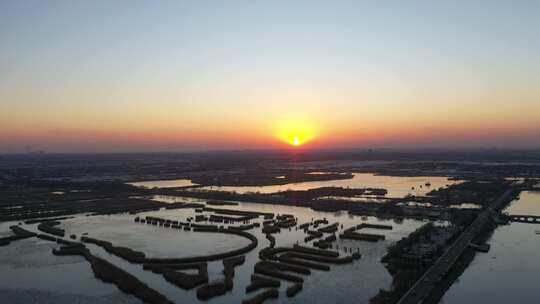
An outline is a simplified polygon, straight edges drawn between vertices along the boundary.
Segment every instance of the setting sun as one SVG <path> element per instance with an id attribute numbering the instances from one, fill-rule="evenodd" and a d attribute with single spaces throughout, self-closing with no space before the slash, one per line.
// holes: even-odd
<path id="1" fill-rule="evenodd" d="M 275 136 L 283 142 L 296 147 L 301 146 L 312 140 L 316 137 L 316 133 L 315 129 L 312 124 L 305 119 L 296 117 L 293 118 L 283 119 L 276 125 L 275 130 Z"/>

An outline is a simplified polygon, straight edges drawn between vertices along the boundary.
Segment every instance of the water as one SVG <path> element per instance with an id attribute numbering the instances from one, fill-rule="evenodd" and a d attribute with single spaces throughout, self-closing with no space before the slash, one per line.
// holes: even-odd
<path id="1" fill-rule="evenodd" d="M 496 229 L 490 241 L 491 247 L 489 253 L 478 253 L 472 263 L 452 286 L 445 295 L 442 302 L 446 304 L 476 302 L 481 298 L 481 302 L 497 304 L 510 303 L 538 303 L 538 275 L 540 271 L 540 264 L 538 258 L 538 252 L 540 252 L 540 235 L 534 233 L 540 229 L 539 224 L 512 223 L 509 225 L 501 226 Z M 518 200 L 514 201 L 505 211 L 511 214 L 540 215 L 540 192 L 523 192 Z"/>
<path id="2" fill-rule="evenodd" d="M 150 227 L 146 224 L 134 223 L 134 216 L 118 215 L 105 216 L 79 217 L 63 221 L 60 227 L 65 229 L 67 235 L 74 234 L 79 236 L 86 232 L 91 237 L 112 242 L 115 245 L 128 247 L 143 252 L 149 257 L 161 258 L 193 256 L 228 251 L 245 246 L 250 242 L 246 239 L 238 236 L 221 234 L 189 232 L 173 229 Z M 172 219 L 184 221 L 193 214 L 193 209 L 179 209 L 148 213 L 150 215 L 168 219 Z"/>
<path id="3" fill-rule="evenodd" d="M 14 222 L 0 222 L 0 238 L 5 237 L 7 237 L 13 235 L 13 234 L 10 228 L 9 227 L 17 224 Z"/>
<path id="4" fill-rule="evenodd" d="M 382 204 L 387 202 L 388 201 L 385 197 L 371 196 L 358 196 L 352 197 L 332 196 L 324 196 L 317 199 L 322 200 L 329 199 L 334 200 L 338 200 L 351 201 L 363 203 L 380 203 Z"/>
<path id="5" fill-rule="evenodd" d="M 460 181 L 449 180 L 447 177 L 410 177 L 388 176 L 381 176 L 368 173 L 355 173 L 351 179 L 320 181 L 293 183 L 282 185 L 260 186 L 249 186 L 205 187 L 196 189 L 228 191 L 240 193 L 256 192 L 263 193 L 271 193 L 290 190 L 307 190 L 322 187 L 366 188 L 384 188 L 388 191 L 387 196 L 392 197 L 403 197 L 409 194 L 419 196 L 424 195 L 433 189 L 437 189 L 441 187 L 445 187 L 451 184 L 459 183 Z M 429 187 L 424 184 L 431 183 Z"/>
<path id="6" fill-rule="evenodd" d="M 161 195 L 154 195 L 149 198 L 152 200 L 165 203 L 175 203 L 179 202 L 192 203 L 203 203 L 207 200 L 200 199 L 198 198 L 184 197 L 179 196 Z"/>
<path id="7" fill-rule="evenodd" d="M 170 204 L 182 202 L 180 203 L 204 203 L 207 201 L 206 200 L 198 198 L 186 197 L 181 196 L 163 195 L 150 195 L 148 196 L 132 196 L 129 198 L 140 198 L 153 200 L 159 202 Z"/>
<path id="8" fill-rule="evenodd" d="M 343 302 L 366 302 L 377 293 L 380 288 L 389 288 L 393 279 L 380 262 L 380 258 L 385 254 L 387 246 L 406 236 L 424 223 L 416 220 L 380 220 L 374 217 L 350 216 L 347 212 L 324 213 L 301 207 L 246 203 L 241 203 L 237 206 L 219 206 L 221 208 L 295 214 L 301 223 L 325 217 L 332 223 L 338 221 L 343 224 L 345 229 L 363 222 L 372 223 L 380 223 L 393 226 L 394 230 L 379 230 L 370 232 L 387 235 L 385 241 L 373 243 L 350 240 L 339 240 L 335 243 L 343 253 L 344 248 L 353 248 L 353 252 L 358 249 L 362 255 L 362 259 L 351 264 L 341 265 L 331 265 L 331 272 L 313 271 L 312 275 L 305 277 L 304 289 L 293 301 L 298 302 L 328 303 L 336 301 Z M 125 214 L 106 216 L 79 216 L 61 222 L 67 235 L 87 233 L 91 236 L 143 251 L 150 257 L 182 257 L 227 251 L 246 245 L 248 241 L 242 237 L 209 233 L 188 232 L 133 222 L 135 216 Z M 46 294 L 51 293 L 52 304 L 64 286 L 64 281 L 69 282 L 70 291 L 78 295 L 77 300 L 82 303 L 108 303 L 99 297 L 108 297 L 110 290 L 117 290 L 114 286 L 95 280 L 87 262 L 78 257 L 56 257 L 49 253 L 54 244 L 44 241 L 39 241 L 45 249 L 28 248 L 29 253 L 36 252 L 35 256 L 26 258 L 28 260 L 37 259 L 31 267 L 23 271 L 27 273 L 20 281 L 14 281 L 13 285 L 0 287 L 9 291 L 21 303 L 28 299 L 29 293 L 18 294 L 14 291 L 16 286 L 24 286 L 25 290 L 31 290 Z M 185 291 L 165 281 L 161 276 L 148 271 L 144 271 L 140 265 L 135 265 L 109 254 L 99 247 L 88 245 L 92 253 L 107 259 L 162 293 L 177 303 L 197 303 L 196 290 Z M 259 239 L 258 247 L 246 255 L 246 262 L 236 269 L 233 290 L 225 295 L 208 301 L 212 303 L 237 303 L 246 298 L 245 287 L 249 284 L 254 265 L 258 260 L 258 252 L 269 244 L 260 229 L 249 230 Z M 147 215 L 182 221 L 194 214 L 193 209 L 164 210 L 148 212 L 137 215 L 143 217 Z M 298 240 L 303 244 L 304 233 L 292 227 L 291 231 L 285 230 L 276 235 L 277 246 L 292 246 Z M 42 259 L 50 258 L 71 265 L 74 270 L 43 268 L 43 276 L 38 268 L 34 279 L 26 279 L 34 273 L 35 265 Z M 209 263 L 210 280 L 223 278 L 223 266 L 221 261 Z M 46 273 L 54 273 L 62 270 L 62 282 L 48 279 L 46 284 L 32 281 L 40 277 L 46 278 Z M 284 303 L 289 301 L 285 294 L 288 283 L 282 282 L 279 298 L 267 303 Z M 9 272 L 2 271 L 1 277 L 6 275 L 5 279 L 22 270 L 18 269 Z M 5 252 L 4 261 L 17 253 L 13 251 Z M 17 261 L 10 258 L 9 267 L 16 267 Z M 35 230 L 36 225 L 25 225 L 27 229 Z M 20 250 L 9 245 L 10 250 Z M 124 298 L 115 302 L 124 303 Z M 69 300 L 59 299 L 60 303 Z M 263 222 L 262 218 L 255 221 Z"/>
<path id="9" fill-rule="evenodd" d="M 386 231 L 377 230 L 372 232 L 386 235 L 387 240 L 377 243 L 360 242 L 351 240 L 340 240 L 336 243 L 342 251 L 344 247 L 358 249 L 363 256 L 361 260 L 348 265 L 331 265 L 331 272 L 313 271 L 312 275 L 306 277 L 303 291 L 293 299 L 297 302 L 329 303 L 336 299 L 340 301 L 356 301 L 365 303 L 378 292 L 379 288 L 390 288 L 392 277 L 380 262 L 380 258 L 386 253 L 386 246 L 402 238 L 424 223 L 414 220 L 395 221 L 389 220 L 379 220 L 373 217 L 362 218 L 357 216 L 351 216 L 344 212 L 332 213 L 317 212 L 307 208 L 298 207 L 248 203 L 239 203 L 239 206 L 220 206 L 219 208 L 293 214 L 298 217 L 299 223 L 309 222 L 313 218 L 321 218 L 326 217 L 330 223 L 337 221 L 344 224 L 344 229 L 363 222 L 374 223 L 381 223 L 394 226 L 394 230 Z M 268 242 L 265 238 L 260 229 L 249 230 L 259 239 L 259 246 L 246 255 L 246 262 L 236 270 L 233 290 L 225 295 L 208 301 L 212 303 L 237 303 L 246 298 L 245 287 L 249 284 L 254 265 L 258 260 L 258 251 L 267 246 Z M 196 302 L 195 290 L 189 291 L 183 291 L 169 284 L 156 275 L 124 262 L 114 259 L 115 264 L 119 263 L 146 282 L 152 282 L 151 286 L 165 294 L 175 302 L 192 303 Z M 277 246 L 292 246 L 298 239 L 302 245 L 305 234 L 292 228 L 291 231 L 283 230 L 276 237 Z M 182 213 L 191 214 L 192 211 L 182 210 L 151 212 L 146 214 L 172 219 L 182 219 Z M 209 263 L 210 280 L 222 278 L 223 267 L 220 261 Z M 285 290 L 289 284 L 283 282 L 279 298 L 267 303 L 285 303 L 290 302 L 285 295 Z M 164 232 L 168 229 L 140 224 L 146 229 Z M 176 249 L 180 255 L 185 248 L 181 246 Z M 262 222 L 262 218 L 257 221 Z"/>
<path id="10" fill-rule="evenodd" d="M 380 223 L 394 226 L 393 230 L 365 231 L 386 235 L 386 240 L 375 243 L 347 240 L 339 240 L 334 243 L 334 250 L 338 250 L 345 254 L 344 248 L 348 248 L 347 255 L 358 250 L 363 258 L 351 264 L 331 265 L 330 272 L 316 271 L 305 277 L 304 289 L 292 300 L 299 303 L 367 302 L 381 289 L 389 289 L 393 279 L 380 261 L 388 246 L 421 226 L 425 222 L 409 219 L 381 220 L 374 217 L 351 216 L 346 212 L 326 213 L 301 207 L 248 203 L 239 203 L 239 206 L 215 206 L 221 208 L 266 212 L 294 214 L 300 224 L 316 219 L 327 218 L 329 223 L 340 222 L 344 229 L 362 223 Z M 239 236 L 192 232 L 136 223 L 133 215 L 80 216 L 63 221 L 61 225 L 66 231 L 66 235 L 76 234 L 77 238 L 86 233 L 91 237 L 109 241 L 116 245 L 129 247 L 144 252 L 148 257 L 168 258 L 194 256 L 231 250 L 245 246 L 249 241 Z M 114 303 L 128 303 L 134 298 L 126 296 L 120 299 L 115 286 L 95 280 L 87 262 L 78 257 L 55 257 L 49 252 L 54 244 L 50 244 L 33 257 L 39 261 L 45 257 L 70 263 L 68 269 L 61 269 L 63 280 L 78 286 L 68 288 L 77 298 L 57 298 L 64 286 L 53 279 L 46 284 L 35 282 L 35 278 L 22 280 L 13 285 L 0 286 L 21 303 L 32 302 L 29 297 L 42 295 L 53 302 L 107 303 L 109 298 L 115 298 Z M 357 173 L 352 179 L 288 184 L 279 186 L 249 187 L 210 187 L 214 190 L 238 191 L 242 193 L 256 191 L 268 193 L 290 189 L 301 190 L 330 186 L 355 188 L 380 187 L 387 189 L 389 197 L 402 197 L 408 194 L 424 195 L 431 190 L 459 182 L 443 177 L 396 177 Z M 108 253 L 98 246 L 88 245 L 92 253 L 104 258 L 132 274 L 176 303 L 196 303 L 196 289 L 185 291 L 165 281 L 162 276 L 142 269 L 141 265 L 132 264 Z M 213 304 L 238 303 L 254 294 L 245 295 L 245 288 L 249 283 L 260 250 L 269 244 L 259 228 L 248 231 L 258 237 L 259 246 L 247 254 L 245 263 L 236 269 L 233 290 L 225 295 L 208 301 Z M 193 209 L 162 210 L 138 214 L 139 217 L 152 216 L 183 221 L 195 215 Z M 292 246 L 298 241 L 303 245 L 304 233 L 293 228 L 276 235 L 276 246 Z M 141 187 L 179 187 L 194 185 L 188 179 L 131 183 Z M 179 202 L 204 202 L 204 200 L 170 196 L 152 196 L 154 200 L 170 203 Z M 219 261 L 208 264 L 210 280 L 222 279 L 223 264 Z M 289 303 L 284 291 L 290 285 L 283 281 L 279 298 L 267 303 Z M 0 226 L 0 233 L 9 233 L 8 225 L 4 224 Z M 15 276 L 22 268 L 1 273 Z M 17 264 L 16 259 L 6 263 L 7 269 Z M 26 292 L 17 294 L 15 286 L 22 286 Z M 36 225 L 25 225 L 25 227 L 35 231 Z M 59 271 L 46 267 L 44 273 Z M 32 275 L 33 268 L 22 271 Z M 11 251 L 4 259 L 16 254 Z M 254 221 L 262 222 L 262 218 Z M 10 246 L 4 248 L 17 249 Z M 425 186 L 429 182 L 431 187 Z"/>
<path id="11" fill-rule="evenodd" d="M 128 183 L 128 184 L 139 187 L 148 188 L 152 188 L 156 187 L 161 188 L 165 188 L 184 187 L 198 185 L 193 183 L 188 179 L 177 179 L 175 180 L 167 180 L 149 181 L 145 181 Z"/>
<path id="12" fill-rule="evenodd" d="M 81 257 L 56 257 L 50 253 L 55 244 L 37 239 L 15 241 L 7 247 L 0 247 L 0 294 L 14 303 L 140 303 L 136 298 L 123 294 L 114 286 L 95 279 L 88 263 Z M 296 303 L 342 303 L 349 302 L 366 303 L 381 289 L 390 289 L 392 278 L 380 261 L 388 246 L 421 226 L 424 222 L 416 220 L 381 220 L 374 217 L 351 216 L 345 212 L 326 213 L 300 207 L 247 203 L 239 203 L 239 206 L 214 206 L 220 208 L 294 214 L 301 223 L 324 217 L 331 223 L 338 221 L 346 228 L 365 222 L 392 225 L 395 229 L 366 231 L 385 235 L 387 240 L 376 243 L 362 242 L 351 240 L 338 240 L 334 245 L 342 252 L 345 247 L 360 251 L 362 258 L 352 264 L 332 265 L 330 272 L 316 271 L 305 277 L 304 289 L 291 302 Z M 480 299 L 490 303 L 536 302 L 538 284 L 536 276 L 540 271 L 537 255 L 540 250 L 540 235 L 535 234 L 540 225 L 514 223 L 498 228 L 490 241 L 491 250 L 488 254 L 478 253 L 471 265 L 443 297 L 443 303 L 468 303 Z M 116 245 L 128 246 L 144 252 L 151 257 L 185 257 L 232 250 L 246 245 L 248 241 L 241 237 L 209 233 L 199 233 L 135 223 L 133 215 L 124 214 L 107 216 L 79 216 L 61 222 L 68 235 L 75 234 L 79 237 L 84 233 L 96 238 L 110 241 Z M 411 192 L 410 188 L 415 187 L 419 193 L 458 182 L 439 177 L 398 177 L 376 176 L 369 174 L 355 174 L 354 179 L 290 184 L 298 190 L 326 186 L 361 187 L 383 187 L 389 190 L 389 196 L 402 196 Z M 167 282 L 159 275 L 142 269 L 141 265 L 132 264 L 108 253 L 99 247 L 88 245 L 90 251 L 124 269 L 177 303 L 197 303 L 196 289 L 185 291 Z M 259 246 L 246 255 L 246 262 L 236 269 L 233 291 L 207 302 L 213 304 L 237 303 L 254 294 L 245 295 L 245 287 L 249 284 L 254 265 L 258 260 L 258 252 L 269 244 L 259 228 L 248 231 L 259 239 Z M 524 192 L 505 211 L 511 214 L 540 215 L 540 192 Z M 194 215 L 193 209 L 163 210 L 138 214 L 141 218 L 147 215 L 182 221 Z M 293 228 L 276 235 L 277 246 L 291 246 L 298 240 L 303 244 L 304 233 Z M 223 264 L 219 261 L 209 263 L 210 280 L 222 278 Z M 284 290 L 290 285 L 283 280 L 279 298 L 267 303 L 289 303 Z M 151 199 L 170 203 L 187 200 L 187 198 L 168 196 L 155 196 Z M 10 235 L 9 226 L 15 223 L 0 223 L 0 235 Z M 278 186 L 266 186 L 263 191 L 274 192 Z M 166 185 L 169 181 L 154 181 L 152 185 Z M 458 207 L 466 208 L 475 206 L 464 203 Z M 428 181 L 432 184 L 430 188 L 421 187 Z M 34 231 L 36 225 L 24 225 Z M 190 201 L 203 202 L 197 199 Z M 262 222 L 262 218 L 255 221 Z"/>
<path id="13" fill-rule="evenodd" d="M 511 203 L 505 210 L 509 215 L 529 215 L 540 216 L 540 192 L 535 192 L 527 191 L 521 193 L 519 199 Z M 540 225 L 536 228 L 540 229 Z"/>
<path id="14" fill-rule="evenodd" d="M 52 255 L 51 251 L 57 244 L 33 238 L 13 242 L 8 246 L 0 247 L 0 291 L 3 301 L 8 298 L 10 303 L 141 303 L 137 298 L 122 293 L 115 286 L 103 282 L 95 278 L 89 264 L 82 257 L 74 256 L 59 257 Z"/>
<path id="15" fill-rule="evenodd" d="M 478 204 L 472 203 L 463 203 L 459 204 L 451 205 L 448 207 L 452 208 L 461 209 L 481 209 L 482 207 L 483 206 Z"/>
<path id="16" fill-rule="evenodd" d="M 257 192 L 262 193 L 272 193 L 289 190 L 307 190 L 322 187 L 366 188 L 384 188 L 388 190 L 387 196 L 392 197 L 403 197 L 409 194 L 419 196 L 424 195 L 430 191 L 436 189 L 461 182 L 438 176 L 411 177 L 391 176 L 381 176 L 368 173 L 355 173 L 351 179 L 292 183 L 281 185 L 259 186 L 225 186 L 221 187 L 215 186 L 209 186 L 195 189 L 198 190 L 212 190 L 227 191 L 241 193 Z M 188 180 L 164 180 L 162 181 L 151 181 L 147 182 L 131 183 L 133 185 L 144 187 L 158 187 L 162 188 L 187 186 L 194 185 Z M 425 186 L 429 182 L 432 186 Z"/>

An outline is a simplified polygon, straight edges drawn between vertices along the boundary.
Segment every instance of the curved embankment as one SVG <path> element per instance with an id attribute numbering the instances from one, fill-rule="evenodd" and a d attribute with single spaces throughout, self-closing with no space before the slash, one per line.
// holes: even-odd
<path id="1" fill-rule="evenodd" d="M 81 241 L 83 242 L 92 243 L 102 247 L 107 251 L 120 257 L 125 259 L 130 262 L 135 263 L 158 264 L 178 264 L 204 262 L 220 260 L 244 254 L 252 250 L 257 247 L 258 241 L 256 237 L 248 232 L 238 230 L 215 227 L 210 227 L 206 228 L 199 228 L 194 231 L 203 232 L 217 233 L 232 234 L 246 238 L 251 241 L 249 244 L 241 248 L 232 250 L 227 252 L 191 257 L 179 258 L 147 258 L 144 253 L 125 247 L 118 247 L 109 242 L 82 236 Z"/>
<path id="2" fill-rule="evenodd" d="M 79 255 L 84 257 L 90 264 L 95 276 L 102 281 L 115 284 L 119 289 L 126 293 L 131 294 L 143 301 L 143 302 L 153 304 L 168 304 L 173 303 L 163 295 L 145 284 L 132 275 L 105 260 L 91 254 L 87 248 L 82 245 L 76 246 L 65 246 L 58 249 L 53 249 L 53 254 L 61 256 L 64 255 Z"/>
<path id="3" fill-rule="evenodd" d="M 112 243 L 87 237 L 82 237 L 80 241 L 94 244 L 103 248 L 108 252 L 118 256 L 130 262 L 135 263 L 144 264 L 143 269 L 159 273 L 169 282 L 183 289 L 190 289 L 202 285 L 197 291 L 197 297 L 202 300 L 206 300 L 224 294 L 233 288 L 234 267 L 244 263 L 245 257 L 240 255 L 248 252 L 257 247 L 258 241 L 255 236 L 247 232 L 236 229 L 230 229 L 222 228 L 212 225 L 207 225 L 191 224 L 196 232 L 203 232 L 233 234 L 250 239 L 250 244 L 241 248 L 222 253 L 201 256 L 181 258 L 147 258 L 143 252 L 138 251 L 125 247 L 114 246 Z M 223 259 L 225 279 L 220 281 L 209 282 L 206 262 Z M 190 274 L 177 271 L 185 269 L 198 269 L 198 274 Z"/>

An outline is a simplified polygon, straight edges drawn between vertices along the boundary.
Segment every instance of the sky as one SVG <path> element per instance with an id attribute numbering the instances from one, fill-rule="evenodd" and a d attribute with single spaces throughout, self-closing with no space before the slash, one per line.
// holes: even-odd
<path id="1" fill-rule="evenodd" d="M 165 151 L 281 148 L 296 144 L 309 148 L 460 147 L 540 148 L 540 1 L 203 1 L 21 1 L 0 0 L 0 154 L 42 150 L 49 152 L 94 152 Z"/>

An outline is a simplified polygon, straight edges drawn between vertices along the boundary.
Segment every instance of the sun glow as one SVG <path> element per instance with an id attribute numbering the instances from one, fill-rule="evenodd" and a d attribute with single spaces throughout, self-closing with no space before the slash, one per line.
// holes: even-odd
<path id="1" fill-rule="evenodd" d="M 297 147 L 301 146 L 312 140 L 316 137 L 316 132 L 313 126 L 307 121 L 303 119 L 296 118 L 292 119 L 288 119 L 280 121 L 277 125 L 275 132 L 275 136 L 282 141 L 292 146 Z"/>

